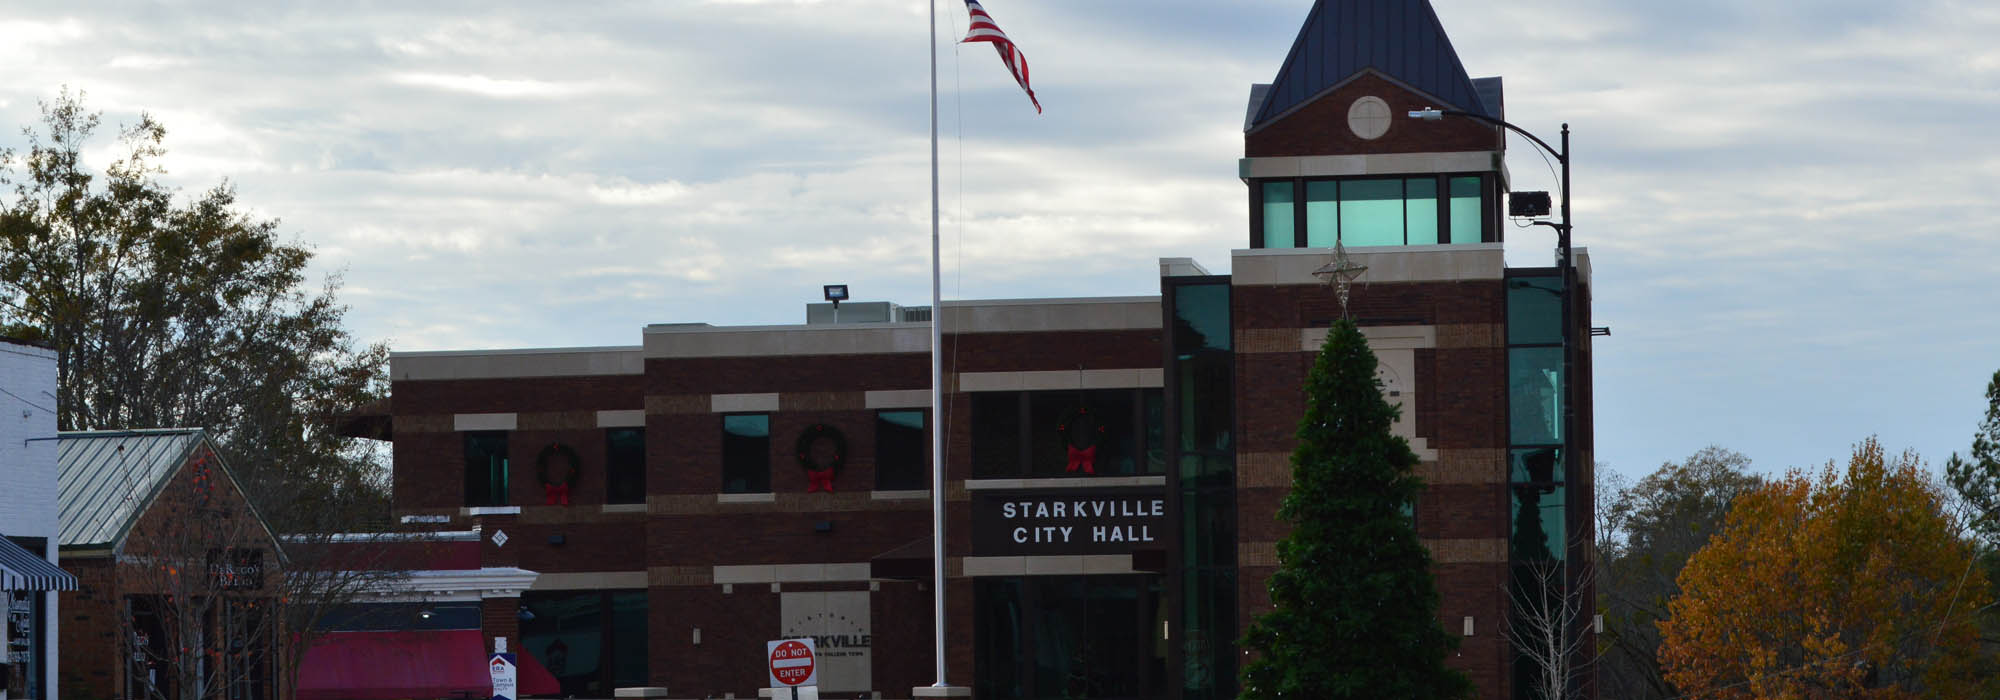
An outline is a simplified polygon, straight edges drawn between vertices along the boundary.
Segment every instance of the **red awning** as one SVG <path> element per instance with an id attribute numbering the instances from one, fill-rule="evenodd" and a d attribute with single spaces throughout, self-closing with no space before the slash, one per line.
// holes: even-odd
<path id="1" fill-rule="evenodd" d="M 299 672 L 297 700 L 388 700 L 448 698 L 490 698 L 491 684 L 482 632 L 475 630 L 427 630 L 423 631 L 365 631 L 328 633 L 306 653 Z M 555 695 L 561 691 L 557 680 L 531 655 L 517 652 L 519 692 L 523 695 Z"/>

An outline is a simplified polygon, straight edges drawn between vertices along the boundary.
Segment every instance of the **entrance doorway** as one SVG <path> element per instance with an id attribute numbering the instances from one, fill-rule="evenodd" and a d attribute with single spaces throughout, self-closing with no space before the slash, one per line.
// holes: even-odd
<path id="1" fill-rule="evenodd" d="M 1166 613 L 1161 577 L 1149 574 L 1128 575 L 1004 577 L 980 578 L 975 585 L 976 697 L 1021 700 L 1081 698 L 1143 698 L 1164 696 L 1167 644 L 1164 637 Z"/>

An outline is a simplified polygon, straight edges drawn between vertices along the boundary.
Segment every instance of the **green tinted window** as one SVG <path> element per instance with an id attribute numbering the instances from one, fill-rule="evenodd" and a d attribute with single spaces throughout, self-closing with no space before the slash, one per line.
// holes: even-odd
<path id="1" fill-rule="evenodd" d="M 1564 554 L 1564 487 L 1560 485 L 1514 485 L 1512 489 L 1513 511 L 1510 548 L 1516 560 L 1561 560 Z"/>
<path id="2" fill-rule="evenodd" d="M 924 411 L 884 411 L 877 414 L 875 450 L 876 488 L 884 490 L 906 490 L 927 488 L 929 481 L 928 457 L 929 451 Z"/>
<path id="3" fill-rule="evenodd" d="M 1556 276 L 1541 277 L 1513 277 L 1507 279 L 1508 344 L 1533 344 L 1560 343 L 1561 307 L 1560 299 L 1561 279 Z"/>
<path id="4" fill-rule="evenodd" d="M 506 506 L 509 502 L 508 432 L 464 432 L 463 444 L 465 468 L 464 502 L 468 506 Z"/>
<path id="5" fill-rule="evenodd" d="M 621 591 L 610 594 L 612 611 L 611 666 L 613 687 L 630 687 L 646 685 L 648 678 L 648 593 L 644 591 Z"/>
<path id="6" fill-rule="evenodd" d="M 1449 211 L 1450 243 L 1456 244 L 1481 242 L 1483 225 L 1482 202 L 1480 178 L 1476 176 L 1450 177 L 1449 188 Z"/>
<path id="7" fill-rule="evenodd" d="M 1341 241 L 1348 246 L 1402 245 L 1404 241 L 1403 220 L 1402 183 L 1400 179 L 1386 180 L 1351 180 L 1342 182 L 1340 189 L 1340 211 Z"/>
<path id="8" fill-rule="evenodd" d="M 1559 447 L 1515 449 L 1511 451 L 1509 467 L 1510 471 L 1509 480 L 1513 483 L 1552 483 L 1564 481 L 1565 474 Z"/>
<path id="9" fill-rule="evenodd" d="M 723 417 L 723 493 L 770 493 L 770 435 L 768 414 L 751 415 L 731 415 Z"/>
<path id="10" fill-rule="evenodd" d="M 1339 183 L 1334 181 L 1313 181 L 1307 183 L 1307 246 L 1312 247 L 1334 247 L 1339 231 Z"/>
<path id="11" fill-rule="evenodd" d="M 1508 350 L 1510 398 L 1509 402 L 1511 443 L 1516 444 L 1552 444 L 1561 442 L 1560 420 L 1561 412 L 1561 347 L 1515 347 Z"/>
<path id="12" fill-rule="evenodd" d="M 605 486 L 607 503 L 618 504 L 645 503 L 645 451 L 644 430 L 640 428 L 617 428 L 606 430 Z"/>
<path id="13" fill-rule="evenodd" d="M 1263 182 L 1262 193 L 1262 244 L 1264 248 L 1295 248 L 1294 223 L 1294 209 L 1295 195 L 1293 182 Z"/>
<path id="14" fill-rule="evenodd" d="M 1437 179 L 1433 178 L 1412 178 L 1404 181 L 1405 225 L 1408 245 L 1425 245 L 1438 243 Z"/>

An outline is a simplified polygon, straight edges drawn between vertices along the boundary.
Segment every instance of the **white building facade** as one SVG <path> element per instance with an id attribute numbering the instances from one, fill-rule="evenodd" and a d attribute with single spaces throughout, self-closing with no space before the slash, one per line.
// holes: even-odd
<path id="1" fill-rule="evenodd" d="M 0 700 L 56 700 L 57 649 L 57 590 L 74 590 L 77 581 L 55 565 L 58 541 L 57 390 L 57 352 L 50 348 L 0 337 L 0 611 L 5 611 L 0 627 Z"/>

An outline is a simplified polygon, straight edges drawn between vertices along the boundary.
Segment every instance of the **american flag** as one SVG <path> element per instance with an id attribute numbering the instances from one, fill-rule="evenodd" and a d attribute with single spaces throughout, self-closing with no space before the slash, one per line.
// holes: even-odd
<path id="1" fill-rule="evenodd" d="M 1039 115 L 1042 110 L 1030 85 L 1029 70 L 1025 57 L 1018 48 L 997 25 L 977 0 L 966 0 L 970 21 L 967 35 L 962 43 L 985 42 L 993 44 L 1002 61 L 1033 103 Z"/>

